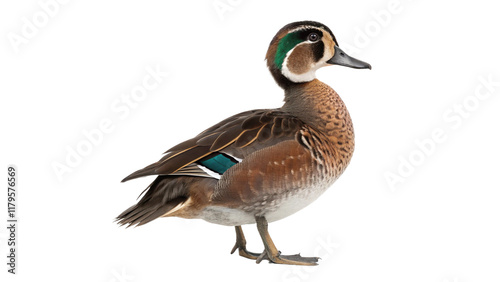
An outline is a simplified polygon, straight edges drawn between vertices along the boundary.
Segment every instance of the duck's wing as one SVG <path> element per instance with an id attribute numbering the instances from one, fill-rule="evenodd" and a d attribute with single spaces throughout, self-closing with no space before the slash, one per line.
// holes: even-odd
<path id="1" fill-rule="evenodd" d="M 297 118 L 279 110 L 253 110 L 238 114 L 224 120 L 202 132 L 195 137 L 170 148 L 159 161 L 131 174 L 122 180 L 123 182 L 139 177 L 151 175 L 182 175 L 218 178 L 231 166 L 240 162 L 248 155 L 258 150 L 275 145 L 284 141 L 296 138 L 304 124 Z"/>

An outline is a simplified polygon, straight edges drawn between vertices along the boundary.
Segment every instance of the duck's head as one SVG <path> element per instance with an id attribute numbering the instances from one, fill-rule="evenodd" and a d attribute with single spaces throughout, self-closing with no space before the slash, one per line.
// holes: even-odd
<path id="1" fill-rule="evenodd" d="M 369 64 L 351 57 L 341 50 L 331 30 L 326 26 L 320 23 L 312 21 L 302 21 L 291 23 L 280 29 L 271 42 L 266 55 L 267 64 L 272 74 L 276 81 L 282 88 L 286 88 L 294 84 L 307 82 L 315 79 L 315 71 L 321 67 L 335 64 L 360 69 L 366 68 L 371 69 Z"/>

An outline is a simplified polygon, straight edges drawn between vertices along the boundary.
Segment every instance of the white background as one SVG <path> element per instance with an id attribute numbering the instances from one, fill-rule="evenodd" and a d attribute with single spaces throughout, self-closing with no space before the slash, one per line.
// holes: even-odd
<path id="1" fill-rule="evenodd" d="M 33 1 L 3 1 L 0 5 L 0 81 L 1 165 L 4 175 L 8 164 L 16 164 L 19 170 L 18 205 L 19 231 L 18 276 L 6 274 L 7 229 L 0 229 L 1 280 L 6 281 L 210 281 L 432 281 L 441 282 L 500 281 L 500 194 L 499 189 L 500 129 L 500 50 L 498 9 L 489 1 L 334 1 L 210 1 L 70 1 L 50 7 L 51 16 L 41 6 L 49 0 Z M 270 232 L 279 249 L 286 254 L 319 255 L 323 258 L 317 267 L 281 266 L 254 262 L 229 253 L 235 241 L 234 228 L 214 225 L 199 220 L 159 219 L 141 227 L 125 229 L 113 223 L 114 217 L 131 205 L 153 177 L 120 183 L 124 176 L 160 158 L 163 151 L 232 114 L 249 109 L 280 107 L 283 96 L 265 67 L 264 57 L 269 43 L 278 29 L 289 22 L 306 19 L 319 21 L 331 27 L 344 51 L 373 65 L 373 70 L 357 70 L 335 66 L 318 70 L 317 77 L 333 87 L 347 104 L 354 122 L 356 134 L 356 151 L 347 172 L 316 202 L 289 218 L 270 224 Z M 111 108 L 143 83 L 148 67 L 170 73 L 126 115 Z M 103 120 L 112 122 L 112 130 L 98 139 L 80 160 L 67 163 L 68 153 L 88 141 L 83 132 L 95 132 Z M 254 225 L 244 226 L 250 251 L 264 250 Z M 53 164 L 69 165 L 59 180 Z M 6 218 L 6 190 L 0 202 L 1 218 Z M 36 31 L 23 35 L 27 22 L 36 23 Z M 495 83 L 490 92 L 481 84 L 480 77 Z M 392 187 L 386 179 L 388 175 L 400 177 Z M 25 38 L 19 45 L 11 43 L 13 38 Z M 436 129 L 441 136 L 430 143 Z M 476 90 L 487 97 L 476 98 Z M 427 144 L 421 150 L 417 143 Z"/>

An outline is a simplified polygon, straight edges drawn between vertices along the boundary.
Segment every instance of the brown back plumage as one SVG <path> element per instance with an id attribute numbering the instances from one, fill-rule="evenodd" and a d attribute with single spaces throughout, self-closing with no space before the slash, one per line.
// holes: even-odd
<path id="1" fill-rule="evenodd" d="M 171 148 L 165 152 L 166 155 L 157 162 L 131 174 L 122 180 L 124 182 L 136 178 L 149 175 L 167 175 L 174 174 L 179 175 L 179 171 L 193 163 L 213 153 L 225 150 L 229 154 L 242 159 L 246 153 L 245 148 L 250 146 L 253 142 L 255 146 L 264 145 L 269 146 L 282 141 L 295 138 L 295 134 L 299 131 L 303 124 L 299 119 L 278 110 L 254 110 L 235 115 L 213 126 L 194 137 Z"/>

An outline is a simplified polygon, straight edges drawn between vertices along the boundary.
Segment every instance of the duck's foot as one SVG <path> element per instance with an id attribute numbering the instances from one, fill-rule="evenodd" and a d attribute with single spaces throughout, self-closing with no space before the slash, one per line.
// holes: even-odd
<path id="1" fill-rule="evenodd" d="M 272 263 L 280 264 L 301 265 L 317 265 L 317 263 L 320 258 L 318 257 L 303 257 L 299 254 L 293 255 L 281 255 L 281 251 L 278 251 L 271 238 L 268 232 L 268 223 L 265 217 L 256 217 L 256 221 L 258 230 L 264 244 L 265 249 L 260 256 L 256 259 L 256 263 L 260 263 L 264 259 L 268 260 Z"/>
<path id="2" fill-rule="evenodd" d="M 246 249 L 246 242 L 241 226 L 235 226 L 236 234 L 236 242 L 232 250 L 231 249 L 231 254 L 232 254 L 238 249 L 240 257 L 241 256 L 249 259 L 256 260 L 260 255 L 261 254 L 251 252 Z"/>
<path id="3" fill-rule="evenodd" d="M 318 257 L 303 257 L 299 254 L 293 255 L 281 255 L 281 252 L 278 251 L 278 254 L 273 256 L 273 255 L 269 256 L 269 254 L 265 251 L 256 259 L 256 263 L 260 263 L 263 260 L 267 260 L 271 263 L 281 264 L 298 265 L 316 265 L 320 258 Z"/>

